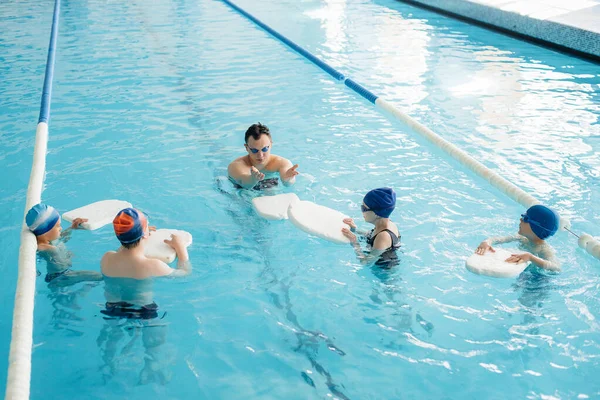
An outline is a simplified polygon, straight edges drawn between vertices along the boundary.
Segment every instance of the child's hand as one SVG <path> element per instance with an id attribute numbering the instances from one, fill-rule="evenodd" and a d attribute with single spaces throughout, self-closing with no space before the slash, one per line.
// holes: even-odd
<path id="1" fill-rule="evenodd" d="M 519 264 L 518 263 L 526 262 L 530 262 L 531 260 L 532 254 L 528 253 L 524 253 L 520 254 L 513 254 L 508 258 L 504 262 Z"/>
<path id="2" fill-rule="evenodd" d="M 148 226 L 149 235 L 152 233 L 150 232 L 155 232 L 157 230 L 156 226 Z"/>
<path id="3" fill-rule="evenodd" d="M 352 231 L 354 231 L 357 227 L 355 223 L 352 218 L 344 218 L 343 221 L 345 224 L 349 225 Z"/>
<path id="4" fill-rule="evenodd" d="M 71 228 L 72 229 L 79 229 L 81 224 L 82 224 L 88 221 L 88 219 L 82 218 L 76 218 L 72 221 Z"/>
<path id="5" fill-rule="evenodd" d="M 482 241 L 476 250 L 475 253 L 481 255 L 485 254 L 485 252 L 489 250 L 490 251 L 493 253 L 495 251 L 491 245 L 486 241 Z"/>
<path id="6" fill-rule="evenodd" d="M 178 249 L 182 249 L 186 247 L 181 236 L 179 235 L 173 234 L 172 233 L 170 241 L 169 239 L 165 239 L 164 242 L 175 250 L 178 251 Z"/>
<path id="7" fill-rule="evenodd" d="M 355 234 L 351 232 L 348 228 L 342 228 L 342 232 L 345 237 L 349 239 L 351 243 L 355 243 L 357 242 L 357 238 Z"/>

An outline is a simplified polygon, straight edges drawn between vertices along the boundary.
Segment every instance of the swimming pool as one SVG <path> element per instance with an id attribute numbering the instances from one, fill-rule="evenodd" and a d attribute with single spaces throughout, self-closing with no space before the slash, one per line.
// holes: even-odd
<path id="1" fill-rule="evenodd" d="M 155 225 L 189 230 L 195 237 L 190 251 L 195 273 L 184 281 L 158 284 L 156 300 L 166 314 L 167 339 L 154 353 L 164 367 L 140 379 L 148 356 L 139 330 L 114 327 L 101 318 L 102 286 L 80 285 L 54 292 L 38 279 L 35 315 L 32 398 L 198 397 L 203 398 L 418 398 L 503 398 L 508 387 L 514 397 L 593 397 L 598 394 L 598 262 L 577 248 L 574 239 L 562 233 L 552 240 L 564 264 L 564 273 L 553 277 L 531 269 L 515 280 L 493 280 L 472 275 L 464 269 L 464 259 L 487 234 L 515 232 L 521 208 L 429 147 L 407 129 L 382 117 L 373 107 L 218 1 L 129 3 L 91 1 L 84 4 L 63 3 L 55 80 L 44 200 L 62 212 L 103 198 L 123 198 L 147 212 Z M 256 16 L 378 94 L 384 96 L 516 184 L 571 217 L 576 230 L 599 235 L 600 217 L 595 208 L 599 194 L 599 67 L 392 1 L 237 2 Z M 260 120 L 273 130 L 274 152 L 299 163 L 301 174 L 295 187 L 282 189 L 360 218 L 359 204 L 366 190 L 388 184 L 398 191 L 398 206 L 392 217 L 400 226 L 404 246 L 400 268 L 389 272 L 360 267 L 350 247 L 331 244 L 305 235 L 286 222 L 264 222 L 253 213 L 248 200 L 256 194 L 237 192 L 223 179 L 228 162 L 241 153 L 244 129 Z M 42 3 L 15 10 L 3 3 L 3 23 L 15 37 L 0 36 L 4 59 L 0 91 L 6 110 L 0 122 L 3 152 L 0 158 L 6 177 L 0 198 L 2 210 L 3 325 L 2 355 L 6 360 L 22 205 L 31 159 L 33 122 L 37 113 L 51 8 Z M 100 256 L 117 245 L 109 228 L 94 232 L 78 232 L 68 245 L 77 255 L 77 269 L 97 269 Z"/>

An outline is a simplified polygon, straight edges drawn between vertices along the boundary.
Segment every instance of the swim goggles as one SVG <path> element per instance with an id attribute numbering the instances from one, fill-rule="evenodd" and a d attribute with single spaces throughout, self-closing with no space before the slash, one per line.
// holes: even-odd
<path id="1" fill-rule="evenodd" d="M 259 150 L 259 149 L 252 148 L 250 147 L 246 144 L 246 145 L 250 151 L 254 154 L 258 153 L 260 150 L 263 153 L 269 152 L 270 146 L 266 146 Z"/>
<path id="2" fill-rule="evenodd" d="M 526 214 L 521 214 L 521 219 L 522 217 L 523 222 L 528 223 L 532 225 L 535 225 L 545 230 L 546 231 L 550 231 L 550 229 L 546 228 L 536 221 L 532 219 Z"/>
<path id="3" fill-rule="evenodd" d="M 361 205 L 361 210 L 364 214 L 365 213 L 369 211 L 371 211 L 371 209 L 369 209 L 366 205 L 362 204 Z"/>

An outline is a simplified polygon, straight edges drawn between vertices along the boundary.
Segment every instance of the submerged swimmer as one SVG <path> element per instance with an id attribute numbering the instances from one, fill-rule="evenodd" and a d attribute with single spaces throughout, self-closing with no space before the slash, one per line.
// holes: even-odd
<path id="1" fill-rule="evenodd" d="M 346 218 L 343 222 L 350 226 L 350 229 L 346 228 L 341 229 L 344 236 L 350 239 L 350 243 L 354 249 L 362 265 L 369 265 L 373 264 L 386 268 L 391 268 L 399 263 L 397 251 L 400 247 L 400 240 L 401 236 L 397 227 L 389 218 L 395 207 L 396 199 L 396 195 L 393 189 L 389 188 L 380 188 L 369 191 L 365 196 L 361 208 L 364 220 L 376 227 L 368 232 L 359 230 L 352 218 Z M 355 232 L 365 238 L 367 243 L 367 253 L 363 252 L 359 244 Z"/>
<path id="2" fill-rule="evenodd" d="M 172 235 L 171 239 L 164 241 L 176 251 L 178 262 L 175 270 L 162 261 L 146 257 L 144 251 L 149 232 L 148 222 L 144 214 L 133 208 L 127 208 L 120 211 L 114 219 L 113 224 L 115 233 L 122 246 L 118 251 L 108 251 L 101 260 L 101 269 L 104 276 L 105 284 L 106 310 L 101 310 L 103 314 L 113 317 L 136 319 L 150 319 L 156 317 L 158 308 L 153 299 L 152 283 L 153 278 L 167 276 L 174 277 L 187 276 L 191 271 L 186 245 L 178 235 Z"/>
<path id="3" fill-rule="evenodd" d="M 511 263 L 531 262 L 539 267 L 553 271 L 560 271 L 560 263 L 556 258 L 554 249 L 544 241 L 555 234 L 559 227 L 559 216 L 551 209 L 542 205 L 534 205 L 527 210 L 526 213 L 521 215 L 518 234 L 501 237 L 491 237 L 483 241 L 478 247 L 474 253 L 482 255 L 487 251 L 495 252 L 492 245 L 502 243 L 507 243 L 517 241 L 523 249 L 529 251 L 523 253 L 513 254 L 504 261 Z"/>
<path id="4" fill-rule="evenodd" d="M 295 181 L 298 165 L 293 165 L 288 159 L 275 155 L 271 153 L 272 145 L 271 135 L 267 126 L 258 123 L 250 126 L 245 134 L 245 147 L 248 154 L 238 158 L 231 162 L 228 167 L 228 171 L 229 177 L 234 183 L 243 188 L 253 188 L 258 190 L 275 186 L 278 184 L 278 177 L 268 177 L 268 175 L 278 175 L 284 185 L 292 185 Z"/>
<path id="5" fill-rule="evenodd" d="M 28 212 L 26 216 L 26 223 L 29 229 L 36 237 L 38 255 L 47 262 L 47 274 L 44 280 L 52 286 L 68 286 L 79 282 L 90 281 L 98 281 L 102 280 L 102 276 L 99 272 L 93 271 L 75 271 L 71 270 L 73 253 L 68 250 L 65 244 L 69 240 L 74 229 L 78 229 L 81 224 L 88 221 L 85 219 L 77 218 L 72 222 L 71 226 L 63 231 L 61 225 L 61 219 L 57 210 L 50 206 L 41 203 L 32 207 Z"/>

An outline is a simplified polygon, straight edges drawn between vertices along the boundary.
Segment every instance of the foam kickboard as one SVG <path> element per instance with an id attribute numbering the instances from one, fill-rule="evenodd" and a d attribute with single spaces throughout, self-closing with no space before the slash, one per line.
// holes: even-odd
<path id="1" fill-rule="evenodd" d="M 288 213 L 290 221 L 298 228 L 310 234 L 335 243 L 343 244 L 351 242 L 341 232 L 342 228 L 348 228 L 347 224 L 343 223 L 343 219 L 348 217 L 338 211 L 332 209 L 309 201 L 299 201 L 294 203 L 290 204 Z"/>
<path id="2" fill-rule="evenodd" d="M 297 195 L 293 193 L 286 193 L 270 196 L 265 196 L 257 197 L 252 200 L 253 207 L 257 213 L 264 218 L 270 220 L 277 220 L 288 219 L 288 209 L 290 204 L 300 201 Z"/>
<path id="3" fill-rule="evenodd" d="M 132 207 L 131 203 L 119 200 L 104 200 L 93 203 L 87 205 L 64 213 L 62 217 L 64 220 L 70 223 L 77 218 L 84 218 L 89 220 L 81 225 L 82 229 L 95 230 L 111 223 L 118 212 L 125 208 Z"/>
<path id="4" fill-rule="evenodd" d="M 529 264 L 526 262 L 522 262 L 517 264 L 504 262 L 513 254 L 518 254 L 523 253 L 523 251 L 511 249 L 495 248 L 495 252 L 487 251 L 483 254 L 485 255 L 473 254 L 466 260 L 466 268 L 473 273 L 492 277 L 507 278 L 515 277 L 522 273 Z"/>
<path id="5" fill-rule="evenodd" d="M 171 234 L 176 234 L 182 236 L 186 247 L 192 244 L 192 235 L 188 232 L 180 230 L 170 229 L 159 229 L 154 232 L 151 232 L 147 242 L 145 245 L 145 255 L 150 258 L 158 259 L 166 263 L 170 263 L 174 261 L 176 257 L 176 251 L 164 242 L 165 239 L 171 239 Z"/>

